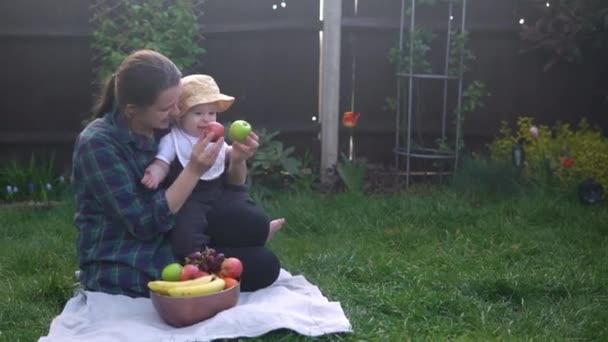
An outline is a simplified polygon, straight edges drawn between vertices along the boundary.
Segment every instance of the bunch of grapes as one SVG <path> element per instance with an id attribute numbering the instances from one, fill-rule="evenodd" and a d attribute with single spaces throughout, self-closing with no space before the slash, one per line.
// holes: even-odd
<path id="1" fill-rule="evenodd" d="M 198 266 L 200 270 L 209 273 L 217 274 L 220 272 L 222 263 L 225 259 L 225 255 L 222 253 L 217 253 L 216 249 L 210 248 L 206 248 L 201 252 L 197 251 L 189 255 L 185 260 L 185 264 L 193 264 Z"/>

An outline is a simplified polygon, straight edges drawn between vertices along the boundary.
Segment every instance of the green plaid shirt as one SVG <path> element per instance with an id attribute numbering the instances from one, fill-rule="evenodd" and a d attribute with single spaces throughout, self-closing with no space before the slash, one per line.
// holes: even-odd
<path id="1" fill-rule="evenodd" d="M 148 296 L 147 282 L 159 278 L 163 267 L 174 260 L 166 233 L 174 226 L 175 218 L 169 209 L 164 190 L 151 191 L 139 184 L 145 169 L 154 158 L 157 148 L 157 140 L 138 135 L 128 128 L 122 115 L 108 113 L 103 118 L 97 119 L 88 125 L 77 138 L 73 154 L 72 182 L 76 203 L 75 224 L 78 231 L 77 250 L 81 272 L 81 282 L 86 289 L 133 296 Z"/>

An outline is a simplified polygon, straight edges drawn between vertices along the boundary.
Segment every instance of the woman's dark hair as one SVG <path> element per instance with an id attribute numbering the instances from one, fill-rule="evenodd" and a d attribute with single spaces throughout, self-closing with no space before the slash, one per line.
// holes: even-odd
<path id="1" fill-rule="evenodd" d="M 116 108 L 122 109 L 128 104 L 133 104 L 139 106 L 146 106 L 151 105 L 155 102 L 157 97 L 162 91 L 179 84 L 181 77 L 180 71 L 170 59 L 159 53 L 151 50 L 140 50 L 131 54 L 124 59 L 116 71 L 107 82 L 103 90 L 98 103 L 94 109 L 94 117 L 101 117 L 106 113 Z"/>

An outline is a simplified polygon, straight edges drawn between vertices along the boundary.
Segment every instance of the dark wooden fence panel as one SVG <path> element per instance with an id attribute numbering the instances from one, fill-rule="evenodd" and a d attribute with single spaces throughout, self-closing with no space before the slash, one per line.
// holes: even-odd
<path id="1" fill-rule="evenodd" d="M 318 64 L 319 56 L 318 32 L 286 32 L 270 31 L 263 33 L 246 33 L 237 35 L 212 35 L 207 38 L 207 45 L 209 52 L 205 57 L 205 64 L 200 71 L 214 76 L 223 91 L 236 97 L 235 105 L 219 119 L 230 121 L 239 118 L 245 118 L 255 124 L 275 129 L 294 130 L 310 129 L 312 116 L 317 115 L 318 89 Z"/>
<path id="2" fill-rule="evenodd" d="M 279 6 L 275 11 L 271 7 L 281 1 L 267 0 L 253 2 L 245 0 L 216 1 L 207 1 L 206 16 L 206 45 L 208 52 L 204 57 L 204 65 L 198 72 L 208 73 L 215 76 L 222 90 L 236 97 L 235 105 L 220 120 L 232 121 L 239 118 L 250 120 L 252 124 L 285 131 L 311 131 L 314 126 L 311 119 L 318 111 L 319 36 L 318 32 L 319 1 L 288 1 L 285 8 Z"/>
<path id="3" fill-rule="evenodd" d="M 0 55 L 0 111 L 3 123 L 0 128 L 0 142 L 7 143 L 36 142 L 42 143 L 69 141 L 80 128 L 81 118 L 89 112 L 91 100 L 91 70 L 89 50 L 90 38 L 86 2 L 76 0 L 53 2 L 28 0 L 15 2 L 0 2 L 0 44 L 2 48 Z"/>

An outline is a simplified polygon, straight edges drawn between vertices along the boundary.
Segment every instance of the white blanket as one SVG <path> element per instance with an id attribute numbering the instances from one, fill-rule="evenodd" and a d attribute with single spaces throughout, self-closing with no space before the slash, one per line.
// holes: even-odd
<path id="1" fill-rule="evenodd" d="M 55 342 L 86 341 L 90 342 L 149 341 L 169 341 L 173 342 L 188 341 L 208 341 L 216 339 L 260 336 L 273 330 L 285 328 L 307 336 L 316 336 L 344 332 L 352 332 L 352 328 L 341 307 L 340 302 L 329 302 L 322 294 L 318 288 L 310 283 L 302 276 L 294 276 L 282 269 L 279 278 L 271 287 L 249 293 L 241 293 L 237 305 L 203 322 L 183 328 L 174 328 L 161 321 L 149 298 L 139 298 L 135 299 L 121 295 L 112 295 L 96 292 L 80 291 L 68 301 L 62 313 L 52 321 L 48 336 L 40 337 L 39 342 Z"/>

